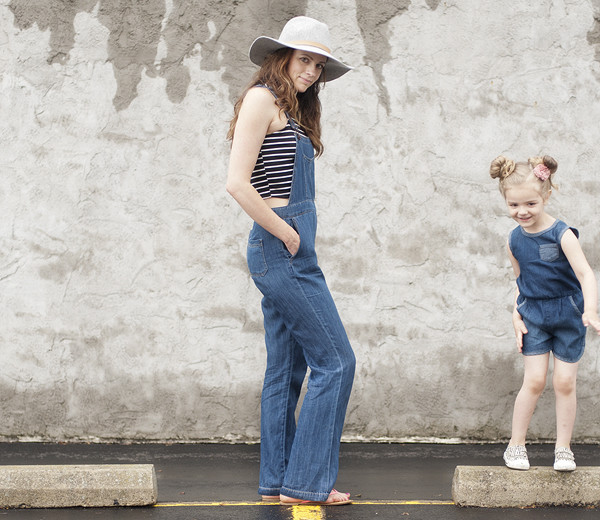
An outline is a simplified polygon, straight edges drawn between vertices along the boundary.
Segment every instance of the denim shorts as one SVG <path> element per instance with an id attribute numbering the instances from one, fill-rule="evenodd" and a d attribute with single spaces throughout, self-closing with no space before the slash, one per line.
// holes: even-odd
<path id="1" fill-rule="evenodd" d="M 555 358 L 568 363 L 576 363 L 584 353 L 586 329 L 582 322 L 582 315 L 584 306 L 582 293 L 577 293 L 566 297 L 550 299 L 522 299 L 517 308 L 529 332 L 523 336 L 523 355 L 533 356 L 552 352 Z"/>

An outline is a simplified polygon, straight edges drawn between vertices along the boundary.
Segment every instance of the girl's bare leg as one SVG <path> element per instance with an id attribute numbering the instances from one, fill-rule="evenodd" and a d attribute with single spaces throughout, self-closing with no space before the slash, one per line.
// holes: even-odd
<path id="1" fill-rule="evenodd" d="M 512 424 L 512 435 L 509 445 L 525 445 L 526 436 L 530 421 L 536 406 L 537 402 L 545 387 L 549 360 L 549 353 L 531 356 L 523 356 L 524 360 L 524 378 L 522 386 L 515 401 Z"/>
<path id="2" fill-rule="evenodd" d="M 553 383 L 556 401 L 556 409 L 557 431 L 556 448 L 565 447 L 569 449 L 575 420 L 577 402 L 576 395 L 576 380 L 578 367 L 578 363 L 567 363 L 554 358 L 554 366 Z"/>

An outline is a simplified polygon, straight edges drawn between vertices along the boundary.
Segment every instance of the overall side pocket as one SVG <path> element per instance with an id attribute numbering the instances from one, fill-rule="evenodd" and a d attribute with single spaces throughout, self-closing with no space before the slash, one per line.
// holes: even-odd
<path id="1" fill-rule="evenodd" d="M 290 218 L 283 219 L 296 231 L 300 237 L 300 246 L 296 254 L 292 255 L 287 248 L 284 242 L 280 240 L 284 254 L 287 258 L 294 259 L 298 254 L 302 245 L 302 237 L 295 217 Z"/>
<path id="2" fill-rule="evenodd" d="M 583 315 L 584 308 L 583 307 L 583 301 L 582 301 L 581 308 L 580 307 L 575 300 L 574 296 L 569 296 L 568 298 L 577 316 L 580 317 Z M 580 299 L 583 300 L 584 299 L 582 298 Z"/>
<path id="3" fill-rule="evenodd" d="M 268 268 L 265 257 L 263 243 L 262 239 L 249 239 L 247 247 L 247 263 L 251 277 L 261 277 L 266 275 Z"/>

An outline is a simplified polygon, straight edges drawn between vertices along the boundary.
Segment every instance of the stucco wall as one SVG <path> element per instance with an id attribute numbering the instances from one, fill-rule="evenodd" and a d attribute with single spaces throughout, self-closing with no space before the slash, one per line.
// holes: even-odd
<path id="1" fill-rule="evenodd" d="M 510 320 L 514 283 L 504 244 L 512 226 L 495 183 L 487 174 L 490 161 L 502 152 L 520 160 L 543 151 L 557 158 L 559 187 L 547 211 L 577 227 L 590 264 L 600 270 L 598 207 L 600 191 L 600 0 L 526 2 L 486 0 L 326 0 L 269 1 L 95 0 L 58 1 L 0 0 L 0 439 L 145 439 L 254 441 L 259 437 L 259 395 L 265 361 L 259 295 L 246 271 L 245 246 L 250 220 L 224 192 L 229 145 L 224 138 L 235 98 L 255 69 L 245 57 L 249 44 L 259 34 L 277 36 L 287 18 L 304 13 L 329 23 L 337 55 L 357 68 L 323 90 L 325 154 L 318 161 L 319 257 L 358 357 L 358 367 L 344 434 L 346 440 L 428 438 L 498 440 L 509 436 L 512 407 L 522 374 Z M 600 441 L 598 382 L 598 339 L 590 334 L 580 370 L 576 439 Z M 553 397 L 549 386 L 531 424 L 531 439 L 554 437 Z"/>

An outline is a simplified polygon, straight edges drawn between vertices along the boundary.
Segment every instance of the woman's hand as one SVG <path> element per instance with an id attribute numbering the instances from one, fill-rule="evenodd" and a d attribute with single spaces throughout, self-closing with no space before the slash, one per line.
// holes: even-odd
<path id="1" fill-rule="evenodd" d="M 290 225 L 289 227 L 291 231 L 289 234 L 289 239 L 287 236 L 284 242 L 285 246 L 292 256 L 294 256 L 298 252 L 300 244 L 300 237 L 298 233 Z"/>
<path id="2" fill-rule="evenodd" d="M 529 333 L 522 318 L 518 311 L 515 309 L 513 312 L 512 321 L 515 332 L 517 344 L 520 353 L 522 352 L 523 344 L 523 335 Z"/>

